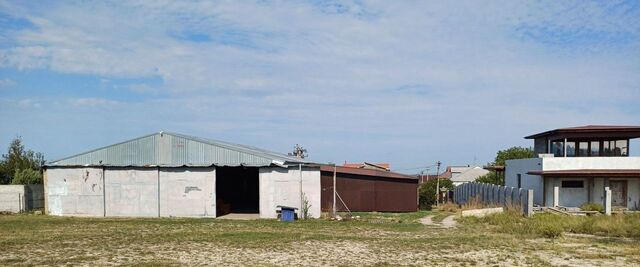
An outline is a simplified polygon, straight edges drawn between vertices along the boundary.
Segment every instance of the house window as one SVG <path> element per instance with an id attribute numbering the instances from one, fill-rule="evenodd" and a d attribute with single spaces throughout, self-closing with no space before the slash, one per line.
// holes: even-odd
<path id="1" fill-rule="evenodd" d="M 600 142 L 598 141 L 593 141 L 591 142 L 590 143 L 590 156 L 599 156 L 600 154 Z"/>
<path id="2" fill-rule="evenodd" d="M 567 142 L 566 147 L 567 151 L 566 152 L 566 156 L 568 157 L 572 157 L 576 156 L 576 142 Z"/>
<path id="3" fill-rule="evenodd" d="M 521 174 L 517 174 L 517 188 L 521 188 Z"/>
<path id="4" fill-rule="evenodd" d="M 555 157 L 563 157 L 564 155 L 564 148 L 563 141 L 553 141 L 551 144 L 551 150 Z"/>
<path id="5" fill-rule="evenodd" d="M 628 154 L 628 144 L 627 140 L 618 140 L 616 141 L 615 142 L 615 156 L 627 156 Z"/>
<path id="6" fill-rule="evenodd" d="M 589 156 L 589 142 L 578 142 L 578 156 L 581 157 L 585 157 Z"/>
<path id="7" fill-rule="evenodd" d="M 580 180 L 564 180 L 566 181 L 562 181 L 562 188 L 584 188 L 584 181 Z"/>

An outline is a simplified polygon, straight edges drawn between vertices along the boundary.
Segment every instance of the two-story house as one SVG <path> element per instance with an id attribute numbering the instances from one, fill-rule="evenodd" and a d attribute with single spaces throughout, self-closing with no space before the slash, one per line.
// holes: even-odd
<path id="1" fill-rule="evenodd" d="M 534 190 L 534 204 L 548 207 L 556 205 L 566 207 L 579 207 L 586 202 L 603 203 L 605 198 L 605 191 L 608 186 L 612 193 L 611 203 L 614 208 L 634 210 L 640 210 L 640 157 L 629 157 L 629 144 L 631 139 L 640 137 L 640 126 L 613 126 L 589 125 L 586 126 L 556 129 L 524 137 L 528 139 L 533 139 L 536 158 L 515 160 L 507 160 L 506 166 L 505 182 L 507 186 Z"/>

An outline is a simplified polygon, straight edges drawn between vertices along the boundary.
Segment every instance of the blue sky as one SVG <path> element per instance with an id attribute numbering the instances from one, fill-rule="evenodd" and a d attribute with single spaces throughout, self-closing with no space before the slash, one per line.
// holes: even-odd
<path id="1" fill-rule="evenodd" d="M 312 160 L 323 162 L 366 161 L 389 161 L 394 169 L 412 169 L 441 160 L 445 165 L 482 164 L 492 160 L 497 150 L 516 145 L 531 146 L 522 136 L 554 128 L 592 124 L 640 125 L 640 1 L 226 1 L 222 2 L 126 1 L 118 2 L 86 1 L 0 1 L 0 145 L 6 146 L 10 139 L 20 134 L 29 148 L 43 152 L 49 160 L 162 130 L 247 144 L 287 153 L 296 142 L 308 148 Z"/>

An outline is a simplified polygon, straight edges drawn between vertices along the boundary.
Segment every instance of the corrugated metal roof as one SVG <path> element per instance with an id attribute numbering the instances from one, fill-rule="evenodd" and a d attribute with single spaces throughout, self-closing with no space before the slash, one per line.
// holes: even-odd
<path id="1" fill-rule="evenodd" d="M 167 132 L 159 132 L 86 152 L 47 163 L 46 166 L 162 166 L 170 167 L 185 166 L 203 167 L 208 166 L 249 166 L 254 167 L 306 163 L 310 162 L 286 155 L 249 146 Z"/>

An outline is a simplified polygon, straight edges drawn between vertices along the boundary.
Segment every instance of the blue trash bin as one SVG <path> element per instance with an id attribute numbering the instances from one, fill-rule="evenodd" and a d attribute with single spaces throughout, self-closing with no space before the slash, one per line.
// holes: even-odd
<path id="1" fill-rule="evenodd" d="M 278 206 L 279 209 L 280 207 L 280 220 L 284 222 L 291 222 L 295 220 L 295 211 L 297 208 L 285 206 Z"/>

